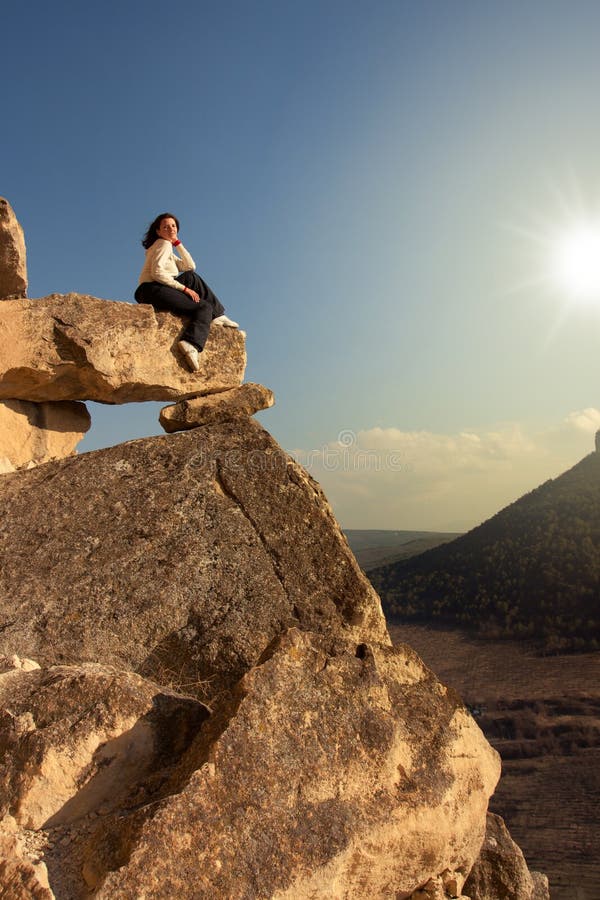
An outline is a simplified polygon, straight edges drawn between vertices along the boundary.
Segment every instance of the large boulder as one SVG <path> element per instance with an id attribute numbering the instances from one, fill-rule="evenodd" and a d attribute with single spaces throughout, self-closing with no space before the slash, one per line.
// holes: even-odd
<path id="1" fill-rule="evenodd" d="M 0 299 L 26 298 L 27 288 L 26 250 L 23 230 L 18 221 L 8 201 L 0 196 Z"/>
<path id="2" fill-rule="evenodd" d="M 274 393 L 262 385 L 254 383 L 246 383 L 237 388 L 204 397 L 199 397 L 180 401 L 176 404 L 164 407 L 160 412 L 159 421 L 165 431 L 171 433 L 217 422 L 233 421 L 249 417 L 259 411 L 274 406 Z"/>
<path id="3" fill-rule="evenodd" d="M 37 403 L 19 400 L 0 401 L 0 459 L 8 462 L 7 471 L 66 457 L 74 453 L 76 446 L 89 429 L 91 421 L 88 411 L 84 403 L 72 401 Z"/>
<path id="4" fill-rule="evenodd" d="M 407 897 L 420 886 L 462 884 L 483 840 L 487 802 L 499 776 L 499 758 L 455 694 L 442 686 L 412 650 L 290 630 L 279 638 L 212 712 L 196 700 L 166 691 L 133 674 L 93 665 L 9 671 L 0 678 L 0 743 L 7 748 L 0 770 L 5 817 L 20 829 L 36 829 L 38 856 L 43 852 L 51 888 L 64 900 L 84 896 L 90 888 L 100 900 L 199 900 L 259 898 L 277 900 Z"/>
<path id="5" fill-rule="evenodd" d="M 270 642 L 290 625 L 330 634 L 345 634 L 357 640 L 389 641 L 379 599 L 359 568 L 318 484 L 293 460 L 253 418 L 140 440 L 3 476 L 0 493 L 0 653 L 15 649 L 44 663 L 95 661 L 136 669 L 153 677 L 193 686 L 202 697 L 211 697 L 235 683 L 258 659 Z"/>
<path id="6" fill-rule="evenodd" d="M 240 684 L 228 714 L 211 728 L 210 721 L 184 759 L 172 784 L 178 786 L 129 844 L 126 864 L 108 875 L 97 895 L 102 900 L 124 900 L 141 895 L 149 900 L 258 897 L 285 900 L 404 896 L 440 873 L 469 870 L 483 838 L 486 804 L 499 776 L 499 759 L 456 696 L 446 691 L 410 649 L 332 641 L 291 630 L 261 664 L 249 672 Z"/>
<path id="7" fill-rule="evenodd" d="M 182 318 L 168 313 L 157 312 L 150 306 L 104 300 L 89 296 L 71 293 L 66 295 L 55 294 L 39 299 L 14 301 L 0 304 L 0 344 L 3 348 L 0 363 L 0 399 L 21 399 L 39 402 L 49 400 L 92 400 L 111 403 L 152 400 L 170 400 L 228 390 L 242 383 L 246 362 L 244 335 L 239 330 L 217 326 L 211 329 L 205 349 L 200 355 L 200 371 L 189 372 L 176 346 L 183 327 Z"/>

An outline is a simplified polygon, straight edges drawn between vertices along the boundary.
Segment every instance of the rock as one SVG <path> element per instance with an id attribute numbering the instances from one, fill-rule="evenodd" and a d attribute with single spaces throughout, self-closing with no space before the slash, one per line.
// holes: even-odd
<path id="1" fill-rule="evenodd" d="M 545 875 L 534 881 L 520 848 L 514 843 L 502 818 L 492 813 L 488 813 L 485 837 L 479 856 L 469 875 L 464 887 L 464 892 L 473 900 L 491 900 L 491 898 L 502 898 L 502 900 L 545 900 L 543 893 L 538 893 L 542 888 Z"/>
<path id="2" fill-rule="evenodd" d="M 16 469 L 15 467 L 7 457 L 0 457 L 0 474 L 5 474 L 10 472 L 14 472 Z"/>
<path id="3" fill-rule="evenodd" d="M 95 865 L 85 848 L 104 821 L 88 815 L 99 807 L 112 823 L 115 815 L 139 806 L 141 797 L 148 803 L 156 802 L 171 770 L 198 734 L 201 724 L 209 717 L 209 710 L 196 700 L 163 689 L 131 673 L 95 665 L 76 667 L 57 667 L 34 671 L 15 670 L 0 676 L 0 816 L 0 896 L 16 900 L 78 897 L 87 893 L 82 870 Z M 39 726 L 24 732 L 14 728 L 14 723 L 27 718 Z M 53 893 L 47 889 L 50 877 Z M 39 861 L 45 857 L 49 868 Z"/>
<path id="4" fill-rule="evenodd" d="M 231 687 L 256 662 L 269 644 L 291 625 L 328 634 L 346 635 L 358 643 L 364 640 L 389 641 L 379 599 L 358 566 L 318 484 L 282 449 L 254 418 L 131 442 L 3 476 L 0 488 L 0 653 L 12 653 L 14 648 L 42 663 L 97 661 L 137 670 L 164 683 L 182 684 L 206 700 Z"/>
<path id="5" fill-rule="evenodd" d="M 545 874 L 537 871 L 531 871 L 531 875 L 534 883 L 534 888 L 532 896 L 532 900 L 550 900 L 549 879 Z"/>
<path id="6" fill-rule="evenodd" d="M 20 399 L 38 402 L 49 400 L 93 400 L 108 403 L 154 400 L 168 400 L 228 390 L 242 383 L 246 360 L 244 339 L 239 330 L 217 326 L 211 330 L 204 352 L 200 355 L 200 372 L 191 373 L 175 348 L 184 324 L 182 319 L 169 313 L 158 313 L 150 306 L 104 300 L 85 295 L 71 293 L 66 295 L 55 294 L 36 300 L 21 300 L 0 304 L 0 340 L 3 350 L 0 362 L 0 399 Z"/>
<path id="7" fill-rule="evenodd" d="M 167 796 L 132 829 L 123 819 L 111 828 L 111 846 L 117 858 L 103 857 L 110 870 L 96 892 L 98 900 L 126 900 L 139 895 L 149 900 L 260 897 L 280 900 L 405 897 L 446 870 L 469 870 L 483 840 L 487 802 L 499 775 L 499 759 L 455 694 L 445 689 L 410 648 L 350 643 L 291 630 L 276 643 L 267 656 L 242 679 L 229 706 L 208 720 L 172 775 Z"/>
<path id="8" fill-rule="evenodd" d="M 0 656 L 0 674 L 12 670 L 17 669 L 26 671 L 30 671 L 41 668 L 36 661 L 26 658 L 21 658 L 15 654 L 11 656 Z"/>
<path id="9" fill-rule="evenodd" d="M 20 827 L 28 829 L 63 826 L 78 822 L 90 812 L 105 805 L 112 812 L 127 800 L 133 784 L 137 786 L 151 776 L 155 779 L 167 760 L 171 766 L 194 738 L 210 712 L 198 701 L 163 689 L 131 673 L 123 673 L 109 667 L 90 664 L 78 667 L 54 667 L 29 671 L 20 670 L 0 675 L 0 744 L 5 750 L 0 761 L 0 812 L 4 817 L 10 812 Z M 39 725 L 27 730 L 15 729 L 14 722 L 26 718 Z"/>
<path id="10" fill-rule="evenodd" d="M 4 900 L 54 900 L 54 894 L 49 888 L 48 875 L 46 867 L 42 861 L 34 865 L 26 856 L 23 842 L 20 837 L 18 826 L 12 816 L 8 815 L 0 821 L 0 897 Z"/>
<path id="11" fill-rule="evenodd" d="M 44 883 L 47 878 L 47 873 L 43 863 L 35 866 L 26 858 L 16 855 L 4 855 L 0 849 L 0 884 L 2 900 L 55 900 L 55 895 Z"/>
<path id="12" fill-rule="evenodd" d="M 27 288 L 26 250 L 23 230 L 7 200 L 0 197 L 0 299 L 26 298 Z"/>
<path id="13" fill-rule="evenodd" d="M 160 411 L 159 421 L 165 431 L 171 433 L 217 422 L 233 421 L 249 417 L 259 411 L 273 406 L 274 402 L 273 392 L 260 384 L 246 383 L 237 388 L 204 397 L 199 397 L 181 401 L 174 405 L 165 407 Z"/>
<path id="14" fill-rule="evenodd" d="M 9 462 L 12 470 L 70 456 L 91 425 L 90 415 L 84 403 L 70 401 L 37 403 L 20 400 L 0 401 L 0 455 Z"/>

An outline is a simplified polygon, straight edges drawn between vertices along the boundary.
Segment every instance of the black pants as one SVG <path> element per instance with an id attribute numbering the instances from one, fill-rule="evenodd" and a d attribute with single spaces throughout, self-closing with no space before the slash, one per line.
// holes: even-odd
<path id="1" fill-rule="evenodd" d="M 201 351 L 204 347 L 212 319 L 224 314 L 224 307 L 214 293 L 197 273 L 189 271 L 179 274 L 175 279 L 198 293 L 201 302 L 197 303 L 185 293 L 158 282 L 146 282 L 139 285 L 134 294 L 136 302 L 151 304 L 156 310 L 174 312 L 190 319 L 181 337 Z"/>

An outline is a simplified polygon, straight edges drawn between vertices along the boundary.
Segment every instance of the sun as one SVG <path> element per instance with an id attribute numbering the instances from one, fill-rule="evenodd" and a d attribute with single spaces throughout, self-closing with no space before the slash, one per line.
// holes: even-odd
<path id="1" fill-rule="evenodd" d="M 522 276 L 512 287 L 512 292 L 531 292 L 532 297 L 538 297 L 553 303 L 558 315 L 557 322 L 563 323 L 566 317 L 584 311 L 586 316 L 600 313 L 600 194 L 597 187 L 586 190 L 575 173 L 569 170 L 561 182 L 546 177 L 546 210 L 529 211 L 520 223 L 506 222 L 506 228 L 519 238 L 520 248 L 515 259 L 523 264 Z M 525 257 L 525 244 L 530 245 Z"/>
<path id="2" fill-rule="evenodd" d="M 582 222 L 557 235 L 551 245 L 551 263 L 552 275 L 557 287 L 573 299 L 583 301 L 600 301 L 600 226 Z"/>

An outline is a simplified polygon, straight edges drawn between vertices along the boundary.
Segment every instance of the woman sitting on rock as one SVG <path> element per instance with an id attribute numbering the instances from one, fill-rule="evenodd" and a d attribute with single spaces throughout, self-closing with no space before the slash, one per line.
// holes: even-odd
<path id="1" fill-rule="evenodd" d="M 171 213 L 162 213 L 151 223 L 141 243 L 146 249 L 146 258 L 134 296 L 137 302 L 151 304 L 156 310 L 167 311 L 191 317 L 178 345 L 192 371 L 199 371 L 199 353 L 203 350 L 211 323 L 238 328 L 238 324 L 224 315 L 224 307 L 202 278 L 196 273 L 194 260 L 178 238 L 179 220 Z M 174 253 L 175 248 L 179 256 Z"/>

